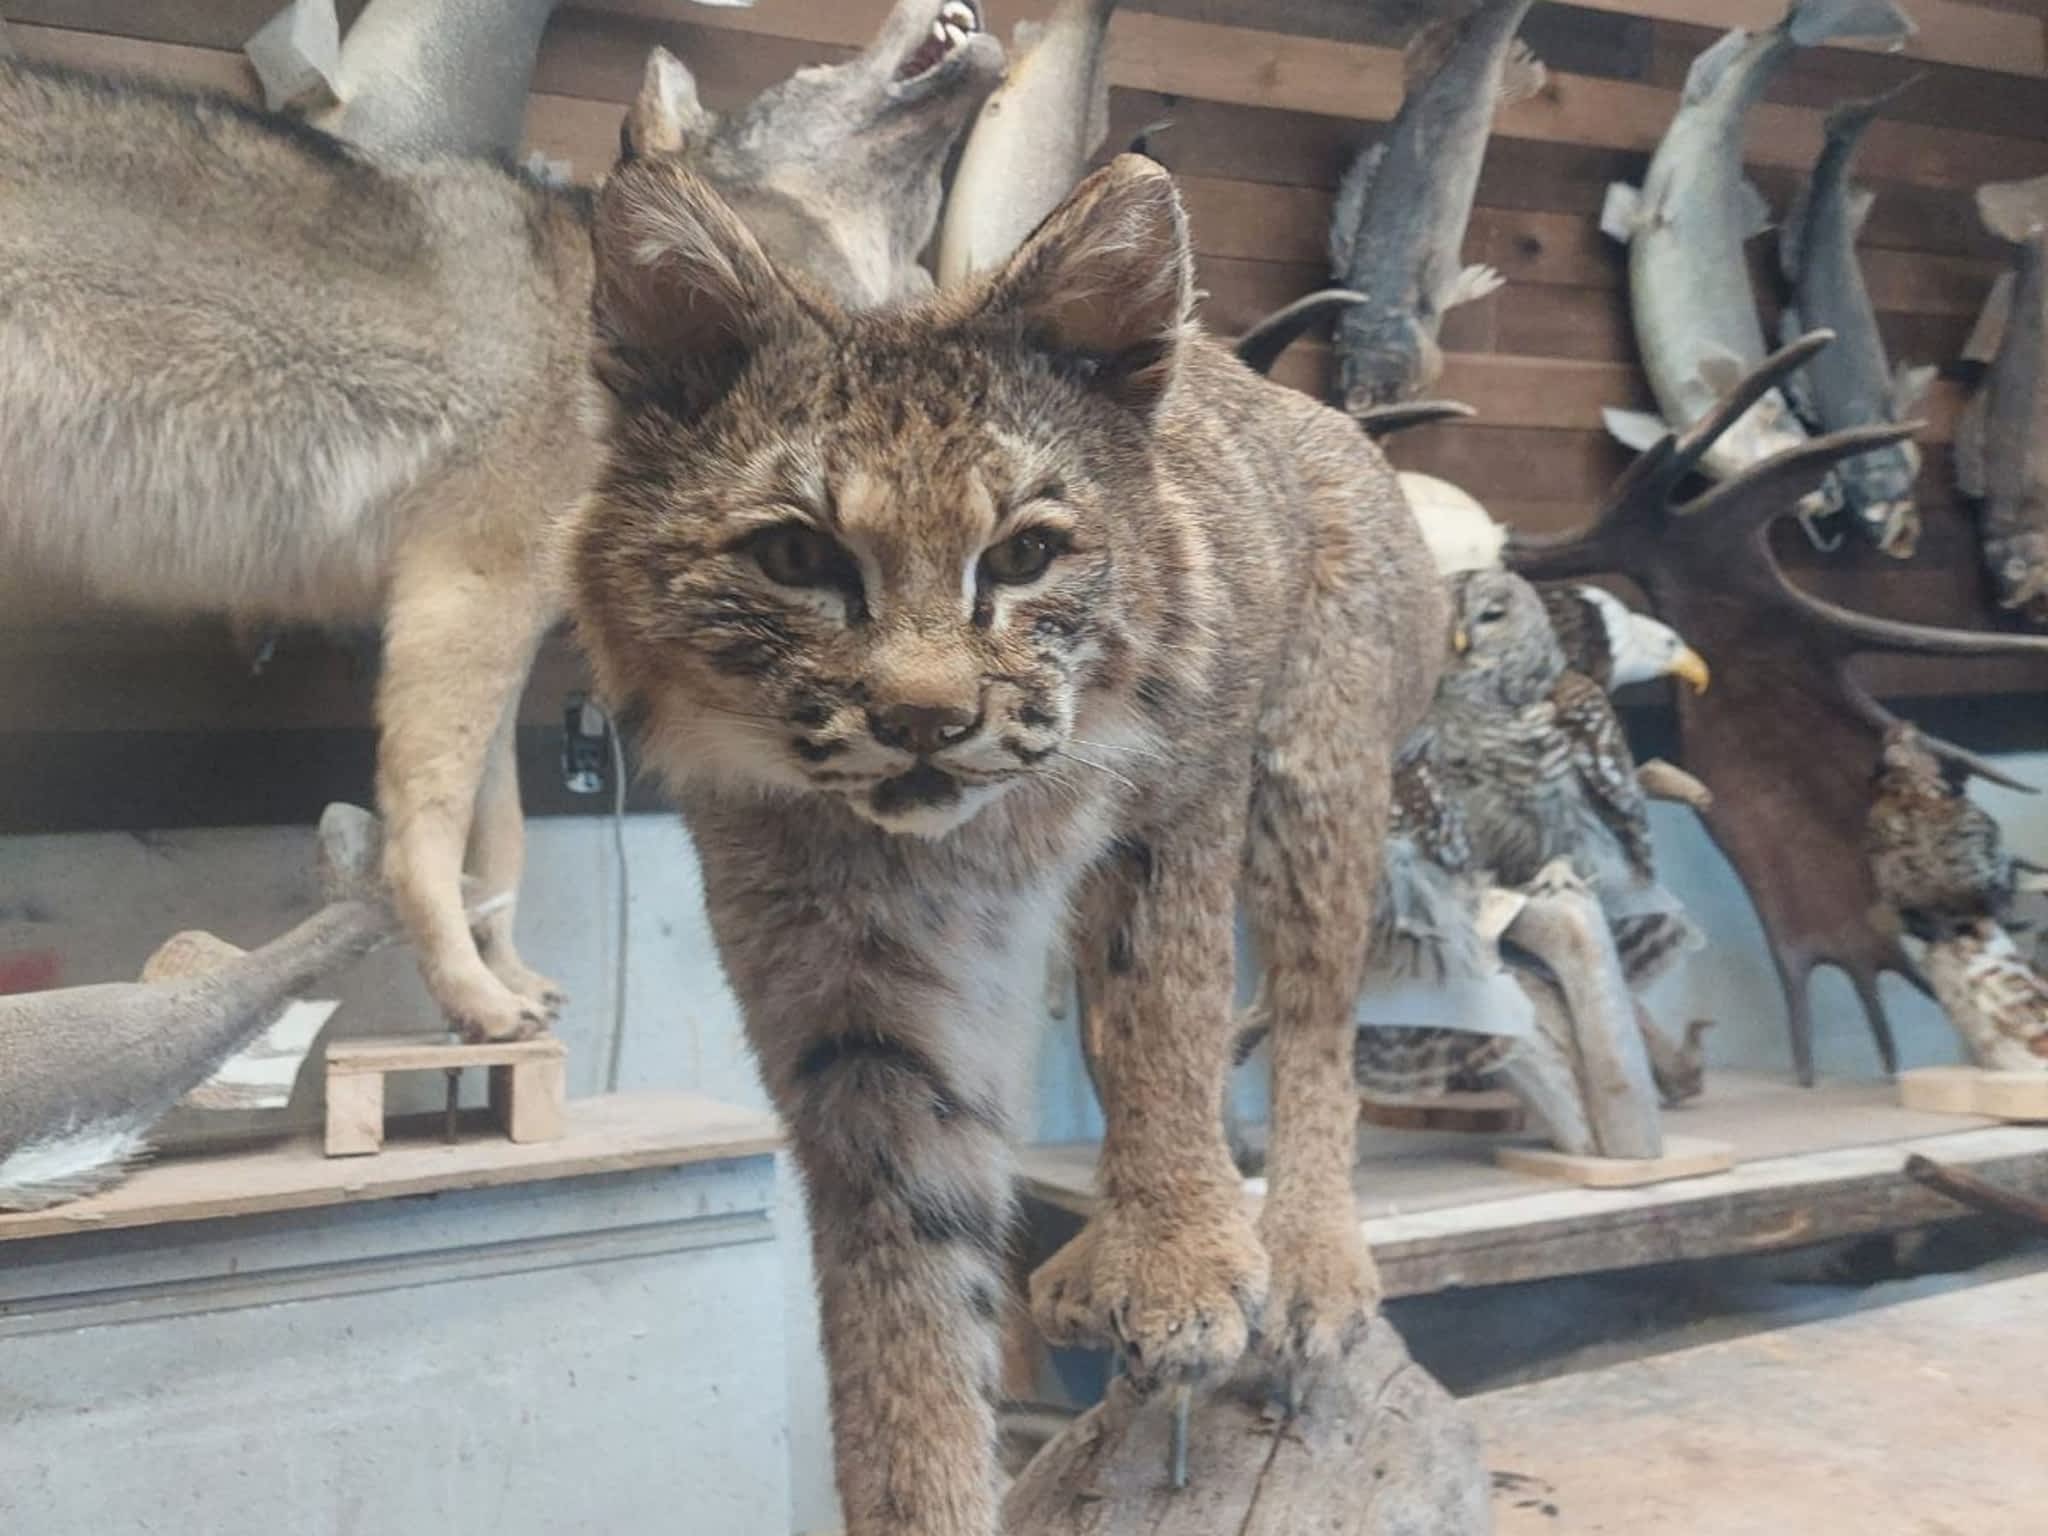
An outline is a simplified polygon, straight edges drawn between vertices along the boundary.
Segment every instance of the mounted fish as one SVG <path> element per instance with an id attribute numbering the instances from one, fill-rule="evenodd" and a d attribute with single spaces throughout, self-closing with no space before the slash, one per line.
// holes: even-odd
<path id="1" fill-rule="evenodd" d="M 1415 398 L 1436 381 L 1443 364 L 1437 338 L 1445 311 L 1495 292 L 1503 280 L 1491 267 L 1462 265 L 1461 252 L 1494 114 L 1499 107 L 1534 95 L 1545 82 L 1543 67 L 1514 36 L 1533 0 L 1488 0 L 1466 15 L 1427 24 L 1407 47 L 1403 104 L 1382 140 L 1362 152 L 1340 182 L 1332 218 L 1329 252 L 1336 281 L 1366 298 L 1343 314 L 1336 327 L 1340 401 L 1349 412 Z"/>
<path id="2" fill-rule="evenodd" d="M 145 975 L 179 972 L 175 979 L 93 985 L 0 998 L 0 1209 L 38 1209 L 111 1186 L 146 1149 L 149 1130 L 183 1097 L 215 1079 L 225 1088 L 274 1075 L 274 1064 L 238 1070 L 237 1052 L 270 1055 L 270 1031 L 293 1028 L 291 1002 L 307 984 L 369 951 L 397 928 L 376 874 L 380 843 L 376 819 L 352 806 L 330 805 L 320 824 L 321 870 L 327 905 L 271 943 L 244 954 L 206 936 L 179 935 L 157 953 Z M 231 1093 L 216 1102 L 244 1102 Z"/>
<path id="3" fill-rule="evenodd" d="M 1987 184 L 1976 195 L 1981 219 L 1992 233 L 2016 246 L 2014 271 L 2000 277 L 1964 352 L 1967 359 L 1988 365 L 1984 379 L 1957 424 L 1955 447 L 1959 482 L 1965 494 L 1981 502 L 1979 539 L 2001 606 L 2016 611 L 2031 627 L 2048 628 L 2048 175 L 2030 181 Z"/>
<path id="4" fill-rule="evenodd" d="M 244 45 L 272 107 L 297 109 L 316 126 L 364 148 L 401 155 L 490 155 L 509 160 L 517 150 L 542 33 L 559 0 L 370 0 L 339 45 L 334 0 L 293 0 Z"/>
<path id="5" fill-rule="evenodd" d="M 1020 21 L 1014 34 L 1013 59 L 1003 84 L 984 103 L 961 157 L 944 213 L 937 256 L 937 281 L 947 287 L 1004 262 L 1073 189 L 1108 134 L 1109 111 L 1104 42 L 1117 0 L 1062 0 L 1043 26 Z M 972 10 L 960 2 L 971 30 Z M 940 24 L 955 24 L 942 10 Z"/>
<path id="6" fill-rule="evenodd" d="M 1902 86 L 1878 97 L 1839 104 L 1827 115 L 1824 146 L 1811 177 L 1779 233 L 1779 260 L 1793 295 L 1781 318 L 1781 337 L 1788 342 L 1811 330 L 1828 329 L 1837 338 L 1787 383 L 1792 405 L 1815 432 L 1909 420 L 1936 374 L 1933 366 L 1891 369 L 1854 245 L 1874 197 L 1849 180 L 1849 166 L 1864 131 Z M 1904 560 L 1912 555 L 1921 529 L 1913 492 L 1921 464 L 1920 450 L 1904 440 L 1842 462 L 1835 475 L 1852 528 L 1888 555 Z"/>
<path id="7" fill-rule="evenodd" d="M 1695 59 L 1688 73 L 1679 108 L 1652 159 L 1642 188 L 1611 185 L 1601 216 L 1602 231 L 1630 247 L 1629 288 L 1636 339 L 1662 418 L 1612 408 L 1603 413 L 1610 433 L 1629 447 L 1646 452 L 1670 431 L 1683 431 L 1700 421 L 1765 358 L 1765 340 L 1742 247 L 1768 225 L 1767 207 L 1741 170 L 1746 115 L 1796 50 L 1847 37 L 1904 39 L 1913 24 L 1890 0 L 1794 0 L 1783 22 L 1767 32 L 1732 31 Z M 1713 443 L 1699 468 L 1711 477 L 1728 478 L 1806 439 L 1783 394 L 1773 388 Z M 1840 502 L 1832 480 L 1801 507 L 1808 520 Z"/>

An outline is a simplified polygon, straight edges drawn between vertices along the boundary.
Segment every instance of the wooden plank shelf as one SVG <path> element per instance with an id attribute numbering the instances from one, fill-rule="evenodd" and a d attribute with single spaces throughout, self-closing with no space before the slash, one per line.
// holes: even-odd
<path id="1" fill-rule="evenodd" d="M 493 1138 L 442 1144 L 430 1131 L 394 1134 L 379 1157 L 343 1163 L 328 1160 L 316 1135 L 253 1148 L 160 1160 L 104 1194 L 42 1211 L 0 1215 L 0 1242 L 61 1234 L 373 1202 L 415 1196 L 770 1155 L 781 1143 L 774 1118 L 683 1092 L 643 1092 L 569 1100 L 562 1138 L 524 1145 Z"/>
<path id="2" fill-rule="evenodd" d="M 1775 1249 L 1921 1224 L 1958 1215 L 1957 1207 L 1905 1177 L 1903 1163 L 1910 1152 L 1961 1165 L 2034 1195 L 2048 1195 L 2048 1128 L 1997 1125 L 1989 1120 L 1902 1109 L 1888 1082 L 1827 1082 L 1810 1091 L 1762 1075 L 1719 1073 L 1710 1077 L 1706 1098 L 1666 1117 L 1672 1133 L 1729 1143 L 1737 1164 L 1728 1172 L 1636 1189 L 1576 1189 L 1496 1166 L 1493 1148 L 1530 1139 L 1363 1128 L 1356 1182 L 1360 1215 L 1389 1297 Z M 1032 1147 L 1023 1156 L 1020 1184 L 1032 1225 L 1031 1248 L 1041 1258 L 1076 1229 L 1094 1203 L 1095 1147 Z M 1263 1180 L 1247 1180 L 1248 1198 L 1263 1195 Z"/>

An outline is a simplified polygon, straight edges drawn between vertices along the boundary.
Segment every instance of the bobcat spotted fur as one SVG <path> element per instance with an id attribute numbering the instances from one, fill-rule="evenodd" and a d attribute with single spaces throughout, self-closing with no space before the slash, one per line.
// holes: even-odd
<path id="1" fill-rule="evenodd" d="M 1390 755 L 1427 708 L 1446 619 L 1437 577 L 1383 458 L 1344 417 L 1253 375 L 1195 327 L 1189 239 L 1171 179 L 1127 156 L 1093 176 L 992 279 L 893 310 L 851 314 L 769 259 L 710 188 L 673 163 L 629 166 L 605 188 L 596 221 L 598 369 L 614 400 L 607 467 L 573 523 L 569 560 L 580 628 L 608 695 L 638 726 L 695 834 L 723 962 L 807 1180 L 832 1381 L 839 1483 L 852 1536 L 984 1536 L 994 1528 L 992 1418 L 1012 1142 L 1037 1038 L 1044 948 L 1064 925 L 1098 1029 L 1106 1120 L 1101 1213 L 1033 1279 L 1033 1310 L 1053 1339 L 1115 1341 L 1140 1386 L 1228 1369 L 1250 1343 L 1295 1377 L 1342 1352 L 1370 1318 L 1377 1287 L 1352 1209 L 1352 1022 L 1389 799 Z M 1233 899 L 1241 884 L 1267 976 L 1276 1085 L 1270 1197 L 1254 1231 L 1217 1115 L 1232 1042 Z"/>

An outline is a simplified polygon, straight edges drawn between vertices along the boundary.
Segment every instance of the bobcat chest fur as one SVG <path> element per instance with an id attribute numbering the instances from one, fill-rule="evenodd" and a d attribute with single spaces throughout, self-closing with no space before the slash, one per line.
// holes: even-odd
<path id="1" fill-rule="evenodd" d="M 1103 1212 L 1033 1280 L 1033 1310 L 1055 1339 L 1115 1341 L 1141 1387 L 1227 1370 L 1253 1341 L 1283 1372 L 1300 1373 L 1350 1346 L 1370 1318 L 1376 1287 L 1350 1208 L 1350 1012 L 1364 958 L 1394 747 L 1427 708 L 1445 627 L 1442 591 L 1385 463 L 1346 420 L 1255 377 L 1198 333 L 1185 222 L 1169 178 L 1128 157 L 1096 175 L 988 282 L 893 311 L 850 315 L 770 261 L 711 190 L 675 166 L 631 167 L 607 186 L 596 221 L 598 372 L 614 399 L 607 468 L 574 521 L 568 555 L 578 619 L 603 684 L 674 789 L 697 839 L 722 957 L 809 1184 L 847 1520 L 858 1536 L 976 1536 L 994 1529 L 991 1414 L 1009 1163 L 1036 1032 L 1043 947 L 1063 927 L 1077 958 L 1107 1121 Z M 1245 1217 L 1217 1111 L 1230 1055 L 1234 903 L 1241 884 L 1268 977 L 1277 1088 L 1270 1196 L 1256 1232 Z"/>

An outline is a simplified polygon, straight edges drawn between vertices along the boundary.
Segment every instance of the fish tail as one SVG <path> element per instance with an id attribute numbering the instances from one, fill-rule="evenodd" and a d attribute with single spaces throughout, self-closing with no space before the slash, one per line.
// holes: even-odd
<path id="1" fill-rule="evenodd" d="M 377 817 L 359 807 L 337 802 L 329 805 L 319 821 L 320 871 L 323 893 L 330 902 L 357 900 L 376 902 L 383 900 L 381 876 L 382 827 Z"/>
<path id="2" fill-rule="evenodd" d="M 1891 0 L 1794 0 L 1782 25 L 1794 44 L 1805 48 L 1843 38 L 1871 38 L 1902 42 L 1916 31 L 1913 21 Z"/>

